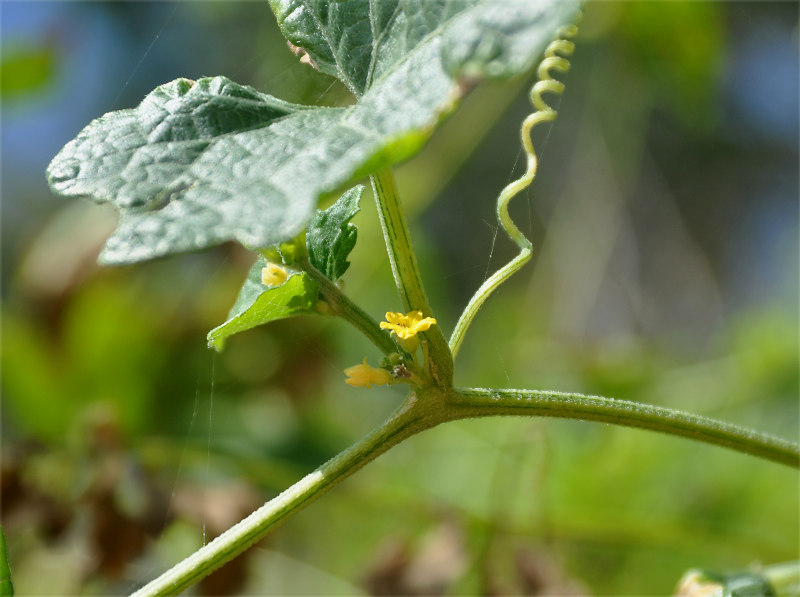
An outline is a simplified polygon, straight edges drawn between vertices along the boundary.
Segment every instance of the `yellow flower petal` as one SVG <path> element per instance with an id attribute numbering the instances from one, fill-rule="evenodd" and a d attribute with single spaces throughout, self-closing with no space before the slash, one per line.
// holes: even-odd
<path id="1" fill-rule="evenodd" d="M 398 325 L 402 325 L 407 319 L 407 317 L 401 313 L 393 312 L 387 312 L 385 316 L 387 321 L 391 324 Z"/>
<path id="2" fill-rule="evenodd" d="M 432 325 L 436 324 L 436 319 L 431 317 L 424 317 L 421 311 L 416 310 L 408 312 L 405 316 L 401 313 L 391 312 L 386 312 L 386 322 L 380 322 L 381 329 L 389 329 L 401 339 L 406 340 L 411 338 L 419 332 L 428 330 Z"/>
<path id="3" fill-rule="evenodd" d="M 436 324 L 436 319 L 431 317 L 424 317 L 421 311 L 408 312 L 409 323 L 409 327 L 415 330 L 415 332 L 425 331 L 429 329 L 432 325 Z"/>
<path id="4" fill-rule="evenodd" d="M 355 387 L 371 387 L 371 385 L 385 385 L 392 381 L 392 376 L 388 371 L 378 368 L 374 368 L 367 364 L 365 356 L 363 363 L 346 368 L 344 372 L 348 377 L 344 382 Z"/>

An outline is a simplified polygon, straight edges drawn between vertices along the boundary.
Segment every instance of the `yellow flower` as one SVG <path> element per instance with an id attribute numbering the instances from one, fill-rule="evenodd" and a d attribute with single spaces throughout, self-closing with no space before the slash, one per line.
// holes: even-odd
<path id="1" fill-rule="evenodd" d="M 288 271 L 282 266 L 275 263 L 269 262 L 266 267 L 263 268 L 261 274 L 261 280 L 264 285 L 272 287 L 281 285 L 288 279 L 289 275 Z"/>
<path id="2" fill-rule="evenodd" d="M 429 317 L 423 318 L 423 312 L 418 311 L 411 311 L 404 315 L 400 313 L 390 312 L 386 312 L 386 322 L 380 322 L 380 328 L 392 330 L 401 340 L 407 340 L 413 337 L 419 332 L 428 330 L 430 326 L 436 324 L 436 319 Z"/>
<path id="3" fill-rule="evenodd" d="M 363 363 L 346 368 L 343 372 L 349 377 L 344 381 L 348 384 L 355 387 L 371 387 L 372 384 L 377 385 L 384 385 L 392 381 L 392 376 L 388 371 L 378 368 L 374 368 L 367 364 L 365 357 Z"/>

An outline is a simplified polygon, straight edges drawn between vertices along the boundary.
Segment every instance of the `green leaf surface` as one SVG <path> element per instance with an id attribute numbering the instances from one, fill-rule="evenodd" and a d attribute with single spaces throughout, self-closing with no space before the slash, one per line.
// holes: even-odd
<path id="1" fill-rule="evenodd" d="M 581 3 L 571 0 L 268 0 L 283 34 L 291 43 L 307 52 L 319 70 L 339 79 L 359 98 L 399 64 L 419 52 L 412 60 L 420 67 L 427 67 L 419 57 L 442 62 L 451 77 L 497 78 L 513 76 L 533 67 L 541 51 L 555 34 L 558 25 L 563 25 L 573 20 Z M 435 48 L 434 56 L 427 52 Z"/>
<path id="2" fill-rule="evenodd" d="M 315 313 L 314 308 L 317 302 L 318 286 L 307 274 L 301 272 L 293 273 L 281 286 L 267 287 L 261 282 L 261 271 L 267 264 L 267 260 L 260 256 L 250 270 L 237 298 L 225 322 L 209 332 L 207 338 L 209 346 L 219 351 L 223 349 L 225 340 L 230 336 L 270 322 L 298 315 Z"/>
<path id="3" fill-rule="evenodd" d="M 55 193 L 113 203 L 121 213 L 119 225 L 100 257 L 106 263 L 136 262 L 176 252 L 195 250 L 233 239 L 253 249 L 272 246 L 296 236 L 303 229 L 320 199 L 330 196 L 377 169 L 407 159 L 419 150 L 445 116 L 454 110 L 466 90 L 479 79 L 509 77 L 531 69 L 560 26 L 572 21 L 580 4 L 575 0 L 416 0 L 272 1 L 281 28 L 291 42 L 306 49 L 322 70 L 336 74 L 359 99 L 352 107 L 307 107 L 290 104 L 218 76 L 192 82 L 182 78 L 157 88 L 136 108 L 107 114 L 91 123 L 55 157 L 48 169 L 48 179 Z"/>
<path id="4" fill-rule="evenodd" d="M 306 244 L 310 263 L 332 281 L 338 280 L 348 268 L 351 263 L 346 259 L 354 247 L 357 239 L 357 227 L 349 221 L 360 211 L 359 203 L 365 187 L 360 185 L 345 192 L 332 206 L 325 210 L 317 210 L 309 221 L 306 238 Z"/>

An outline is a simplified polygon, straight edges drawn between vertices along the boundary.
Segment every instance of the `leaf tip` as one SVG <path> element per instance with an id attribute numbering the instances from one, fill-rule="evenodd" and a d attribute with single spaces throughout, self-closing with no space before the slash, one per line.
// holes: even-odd
<path id="1" fill-rule="evenodd" d="M 78 178 L 80 170 L 80 161 L 64 153 L 69 148 L 69 145 L 60 152 L 53 159 L 46 170 L 46 176 L 48 184 L 53 192 L 60 194 L 65 193 L 73 181 Z"/>
<path id="2" fill-rule="evenodd" d="M 207 347 L 213 350 L 218 353 L 222 352 L 224 347 L 225 340 L 225 336 L 221 333 L 220 326 L 210 331 L 207 335 Z"/>

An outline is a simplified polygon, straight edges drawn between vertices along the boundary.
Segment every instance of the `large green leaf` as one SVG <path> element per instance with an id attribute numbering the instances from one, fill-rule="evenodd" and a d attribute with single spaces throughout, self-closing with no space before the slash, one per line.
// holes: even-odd
<path id="1" fill-rule="evenodd" d="M 545 45 L 553 36 L 559 24 L 565 24 L 575 17 L 579 3 L 574 0 L 269 0 L 282 31 L 289 41 L 307 51 L 318 69 L 340 79 L 358 98 L 406 59 L 424 69 L 418 73 L 421 81 L 429 77 L 444 87 L 452 87 L 452 81 L 440 81 L 438 70 L 440 59 L 450 77 L 457 78 L 463 74 L 475 78 L 512 76 L 531 68 Z"/>
<path id="2" fill-rule="evenodd" d="M 253 248 L 271 246 L 296 236 L 303 228 L 320 198 L 331 195 L 380 167 L 406 159 L 416 152 L 474 82 L 483 77 L 508 77 L 530 69 L 556 31 L 576 15 L 578 0 L 379 0 L 273 1 L 272 5 L 282 29 L 293 44 L 304 47 L 321 69 L 339 76 L 358 98 L 357 104 L 346 108 L 310 108 L 289 104 L 219 77 L 192 82 L 181 79 L 157 88 L 136 109 L 113 112 L 93 121 L 57 155 L 47 170 L 51 187 L 60 194 L 113 203 L 122 212 L 119 225 L 100 258 L 109 263 L 133 262 L 235 240 Z"/>
<path id="3" fill-rule="evenodd" d="M 283 284 L 273 287 L 265 286 L 261 280 L 261 272 L 268 262 L 261 255 L 251 268 L 236 300 L 225 322 L 209 332 L 207 338 L 209 346 L 221 351 L 226 339 L 230 336 L 273 321 L 298 315 L 315 313 L 314 308 L 317 302 L 318 286 L 307 274 L 300 272 L 291 274 Z"/>
<path id="4" fill-rule="evenodd" d="M 306 243 L 309 262 L 327 277 L 333 281 L 338 280 L 345 272 L 351 263 L 346 259 L 354 247 L 357 239 L 357 227 L 349 221 L 360 211 L 359 203 L 364 187 L 360 185 L 344 193 L 332 206 L 325 210 L 317 210 L 309 221 L 306 237 Z"/>

